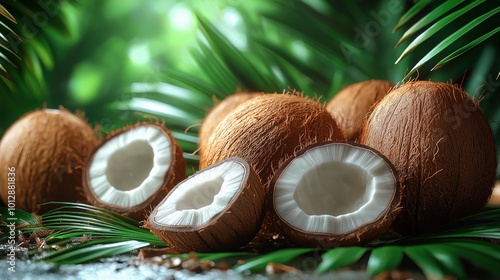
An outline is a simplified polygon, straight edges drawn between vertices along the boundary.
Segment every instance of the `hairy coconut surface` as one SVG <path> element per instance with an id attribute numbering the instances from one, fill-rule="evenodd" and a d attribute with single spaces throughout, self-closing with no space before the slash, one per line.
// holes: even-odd
<path id="1" fill-rule="evenodd" d="M 363 245 L 375 240 L 383 233 L 387 231 L 400 209 L 401 193 L 398 179 L 394 166 L 382 155 L 370 147 L 359 144 L 342 142 L 331 142 L 327 141 L 311 145 L 305 148 L 283 163 L 271 181 L 268 199 L 268 205 L 273 216 L 277 227 L 282 233 L 294 246 L 303 247 L 317 247 L 326 248 L 351 245 Z"/>
<path id="2" fill-rule="evenodd" d="M 266 185 L 281 161 L 293 155 L 295 151 L 308 144 L 326 140 L 341 140 L 343 136 L 335 121 L 322 104 L 297 94 L 266 94 L 251 99 L 241 104 L 218 125 L 209 138 L 205 151 L 200 157 L 200 169 L 230 157 L 240 157 L 246 160 L 258 173 L 264 185 Z"/>
<path id="3" fill-rule="evenodd" d="M 112 210 L 129 216 L 138 220 L 144 219 L 146 214 L 179 182 L 186 178 L 186 164 L 181 148 L 171 133 L 162 123 L 140 122 L 135 125 L 126 127 L 110 133 L 104 140 L 102 144 L 93 151 L 86 165 L 83 183 L 88 202 L 94 205 Z"/>
<path id="4" fill-rule="evenodd" d="M 362 132 L 361 142 L 376 149 L 388 157 L 397 169 L 403 189 L 403 210 L 394 222 L 393 229 L 403 234 L 418 233 L 476 212 L 486 204 L 492 192 L 497 164 L 494 140 L 490 126 L 481 111 L 479 105 L 457 86 L 444 83 L 428 81 L 415 81 L 404 84 L 390 93 L 375 107 Z"/>
<path id="5" fill-rule="evenodd" d="M 232 250 L 244 245 L 252 239 L 260 228 L 265 210 L 265 193 L 258 176 L 252 168 L 241 158 L 230 158 L 210 166 L 196 173 L 177 185 L 152 212 L 149 217 L 146 226 L 157 236 L 163 240 L 172 248 L 181 252 L 211 252 Z"/>
<path id="6" fill-rule="evenodd" d="M 48 207 L 40 208 L 39 204 L 51 201 L 68 201 L 75 202 L 81 200 L 82 172 L 87 158 L 95 147 L 100 143 L 93 130 L 84 119 L 66 110 L 43 109 L 25 114 L 10 127 L 4 135 L 0 144 L 0 190 L 2 201 L 6 204 L 13 201 L 16 207 L 30 212 L 45 211 Z"/>
<path id="7" fill-rule="evenodd" d="M 199 142 L 198 146 L 200 155 L 202 153 L 210 136 L 214 130 L 217 125 L 230 113 L 238 106 L 242 103 L 257 96 L 265 94 L 261 92 L 237 92 L 237 93 L 230 95 L 221 101 L 216 103 L 212 109 L 208 113 L 204 119 L 199 131 Z"/>
<path id="8" fill-rule="evenodd" d="M 394 84 L 388 81 L 382 80 L 367 80 L 350 85 L 346 87 L 339 92 L 327 103 L 326 107 L 336 121 L 347 140 L 353 141 L 358 140 L 359 135 L 364 122 L 371 107 L 384 97 L 394 86 Z"/>

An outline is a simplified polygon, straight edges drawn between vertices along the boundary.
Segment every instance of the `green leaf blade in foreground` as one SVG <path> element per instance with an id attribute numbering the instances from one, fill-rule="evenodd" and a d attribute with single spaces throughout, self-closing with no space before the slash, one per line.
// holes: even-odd
<path id="1" fill-rule="evenodd" d="M 500 12 L 500 7 L 498 7 L 490 11 L 473 20 L 443 40 L 439 43 L 420 60 L 411 70 L 406 76 L 406 78 L 413 74 L 417 70 L 424 64 L 448 47 L 457 40 L 465 34 L 481 23 L 487 19 Z"/>
<path id="2" fill-rule="evenodd" d="M 119 240 L 119 243 L 114 240 L 94 240 L 96 241 L 91 241 L 77 245 L 52 253 L 42 258 L 42 260 L 59 265 L 66 264 L 77 264 L 92 261 L 100 258 L 114 256 L 132 251 L 138 249 L 151 245 L 149 243 L 132 240 L 126 241 Z"/>
<path id="3" fill-rule="evenodd" d="M 390 271 L 395 269 L 399 265 L 402 260 L 404 255 L 402 247 L 398 246 L 384 246 L 373 249 L 370 255 L 368 262 L 368 266 L 367 270 L 370 276 L 374 276 L 384 271 Z"/>
<path id="4" fill-rule="evenodd" d="M 404 248 L 405 253 L 412 261 L 418 265 L 428 278 L 436 277 L 441 278 L 445 276 L 449 276 L 446 269 L 440 264 L 426 248 L 421 245 L 415 246 L 409 246 Z"/>
<path id="5" fill-rule="evenodd" d="M 317 249 L 311 248 L 293 248 L 291 249 L 284 249 L 265 254 L 251 259 L 240 265 L 233 267 L 233 271 L 234 270 L 238 272 L 243 272 L 248 270 L 251 271 L 256 271 L 261 270 L 265 268 L 269 262 L 281 263 L 285 263 L 292 260 L 297 257 L 306 253 L 312 252 Z"/>
<path id="6" fill-rule="evenodd" d="M 463 259 L 490 273 L 491 275 L 500 276 L 500 269 L 498 269 L 498 265 L 500 262 L 500 245 L 481 241 L 473 240 L 468 241 L 456 242 L 452 242 L 442 245 L 446 246 L 448 251 L 452 252 Z"/>
<path id="7" fill-rule="evenodd" d="M 345 267 L 358 261 L 369 249 L 364 247 L 338 247 L 328 251 L 322 255 L 322 260 L 321 264 L 317 267 L 316 272 L 319 273 L 324 273 L 333 270 Z"/>
<path id="8" fill-rule="evenodd" d="M 2 217 L 3 221 L 8 223 L 9 222 L 9 218 L 15 219 L 16 224 L 17 228 L 19 228 L 30 225 L 36 225 L 40 223 L 36 216 L 26 211 L 19 209 L 9 210 L 9 208 L 5 207 L 0 207 L 0 215 L 2 215 Z"/>

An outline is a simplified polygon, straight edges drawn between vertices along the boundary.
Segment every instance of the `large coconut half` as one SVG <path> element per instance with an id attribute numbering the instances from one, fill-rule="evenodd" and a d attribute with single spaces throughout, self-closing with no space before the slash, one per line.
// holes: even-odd
<path id="1" fill-rule="evenodd" d="M 342 142 L 321 142 L 307 147 L 283 163 L 271 181 L 269 201 L 270 210 L 279 229 L 293 245 L 301 247 L 305 246 L 326 248 L 344 245 L 363 245 L 376 239 L 389 228 L 399 209 L 401 194 L 395 169 L 385 157 L 370 147 L 358 144 Z"/>
<path id="2" fill-rule="evenodd" d="M 245 159 L 258 173 L 265 186 L 281 162 L 294 154 L 293 153 L 301 147 L 319 141 L 344 139 L 335 121 L 322 104 L 297 94 L 265 94 L 253 98 L 241 104 L 218 125 L 208 140 L 205 151 L 200 157 L 200 169 L 225 159 L 236 156 Z"/>
<path id="3" fill-rule="evenodd" d="M 39 204 L 52 201 L 66 201 L 75 202 L 83 199 L 81 187 L 83 167 L 87 158 L 95 147 L 100 143 L 93 130 L 83 118 L 63 109 L 58 110 L 50 109 L 43 109 L 25 114 L 6 131 L 0 143 L 0 194 L 4 203 L 29 212 L 43 212 L 51 208 L 47 206 L 40 208 Z"/>
<path id="4" fill-rule="evenodd" d="M 185 252 L 195 251 L 200 252 L 223 251 L 235 249 L 249 242 L 255 235 L 259 229 L 264 215 L 265 195 L 259 178 L 253 169 L 241 158 L 231 158 L 210 166 L 196 173 L 180 183 L 162 200 L 149 216 L 146 227 L 170 246 L 178 251 Z"/>
<path id="5" fill-rule="evenodd" d="M 151 210 L 177 183 L 186 178 L 186 165 L 181 148 L 169 131 L 163 124 L 155 123 L 140 123 L 115 131 L 106 137 L 101 145 L 95 149 L 86 164 L 84 180 L 84 190 L 88 200 L 92 204 L 118 212 L 139 220 L 145 218 L 146 212 Z"/>
<path id="6" fill-rule="evenodd" d="M 199 131 L 199 154 L 202 154 L 208 140 L 210 136 L 218 124 L 230 113 L 238 106 L 242 103 L 257 96 L 265 94 L 261 92 L 237 92 L 225 98 L 219 102 L 217 102 L 214 106 L 208 113 L 204 119 Z"/>
<path id="7" fill-rule="evenodd" d="M 394 86 L 394 84 L 388 81 L 382 80 L 367 80 L 350 85 L 346 87 L 339 92 L 327 103 L 326 107 L 338 124 L 347 140 L 354 141 L 358 139 L 362 126 L 371 107 L 383 98 Z"/>
<path id="8" fill-rule="evenodd" d="M 397 169 L 403 189 L 403 210 L 394 223 L 394 229 L 403 234 L 418 233 L 476 212 L 484 206 L 491 194 L 494 183 L 497 163 L 494 140 L 489 124 L 479 108 L 479 104 L 470 98 L 468 94 L 455 85 L 429 81 L 415 81 L 404 84 L 390 93 L 375 107 L 362 132 L 361 142 L 376 149 L 388 157 Z"/>

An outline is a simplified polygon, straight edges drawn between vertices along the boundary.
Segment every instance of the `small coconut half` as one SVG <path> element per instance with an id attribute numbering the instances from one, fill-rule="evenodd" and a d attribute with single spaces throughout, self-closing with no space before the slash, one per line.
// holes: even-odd
<path id="1" fill-rule="evenodd" d="M 255 235 L 260 228 L 265 211 L 265 191 L 257 174 L 242 158 L 229 158 L 200 171 L 178 184 L 150 214 L 146 226 L 150 230 L 174 249 L 183 252 L 195 251 L 199 252 L 224 251 L 235 249 L 248 243 Z"/>
<path id="2" fill-rule="evenodd" d="M 398 211 L 401 198 L 398 179 L 393 165 L 382 155 L 370 147 L 358 144 L 343 142 L 332 142 L 328 141 L 308 146 L 283 163 L 271 182 L 269 200 L 270 212 L 275 216 L 276 226 L 293 245 L 300 246 L 329 248 L 338 246 L 361 245 L 368 243 L 376 239 L 389 228 Z"/>
<path id="3" fill-rule="evenodd" d="M 109 209 L 129 216 L 135 219 L 143 219 L 147 211 L 151 210 L 177 183 L 186 178 L 186 164 L 179 145 L 166 127 L 158 123 L 138 123 L 137 125 L 124 128 L 110 134 L 92 154 L 86 164 L 85 175 L 83 182 L 85 193 L 89 202 L 97 206 Z"/>

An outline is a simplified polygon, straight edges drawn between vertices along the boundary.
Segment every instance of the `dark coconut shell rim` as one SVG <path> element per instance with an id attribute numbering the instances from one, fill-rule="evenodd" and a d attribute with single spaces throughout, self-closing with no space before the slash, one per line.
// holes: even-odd
<path id="1" fill-rule="evenodd" d="M 167 195 L 154 209 L 150 214 L 148 218 L 149 223 L 150 227 L 158 230 L 162 230 L 179 232 L 195 232 L 207 227 L 217 222 L 222 216 L 226 214 L 227 210 L 230 209 L 240 196 L 240 195 L 247 185 L 250 172 L 250 167 L 248 163 L 243 159 L 239 157 L 232 157 L 209 166 L 202 170 L 196 173 L 177 184 Z M 158 223 L 154 219 L 158 211 L 158 209 L 170 196 L 177 189 L 182 186 L 183 183 L 191 179 L 201 172 L 212 169 L 221 165 L 229 161 L 233 161 L 243 167 L 244 171 L 242 179 L 239 186 L 237 190 L 227 204 L 225 208 L 211 218 L 205 223 L 199 226 L 183 226 L 165 225 Z"/>
<path id="2" fill-rule="evenodd" d="M 342 141 L 324 141 L 309 145 L 300 150 L 281 164 L 271 181 L 269 187 L 269 206 L 273 214 L 288 227 L 294 230 L 310 237 L 316 237 L 320 238 L 331 237 L 337 237 L 340 239 L 351 236 L 361 231 L 365 232 L 370 230 L 374 225 L 378 225 L 384 221 L 386 216 L 393 216 L 390 220 L 394 220 L 396 215 L 390 215 L 399 212 L 401 197 L 401 187 L 396 169 L 389 159 L 376 150 L 368 146 L 354 142 Z M 281 177 L 281 175 L 291 162 L 291 161 L 305 153 L 310 149 L 333 144 L 338 144 L 350 146 L 366 150 L 385 161 L 390 168 L 395 185 L 395 191 L 391 199 L 391 202 L 386 209 L 371 222 L 358 227 L 348 232 L 341 234 L 336 234 L 304 231 L 290 224 L 279 215 L 275 208 L 274 197 L 274 187 L 276 183 Z M 393 221 L 387 221 L 385 228 L 389 228 L 392 222 Z"/>

